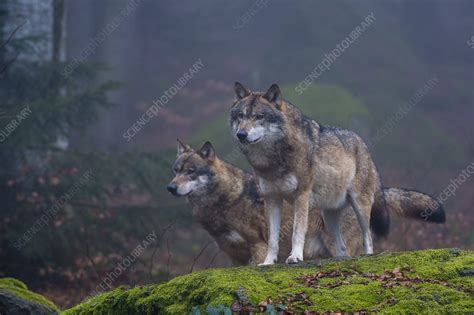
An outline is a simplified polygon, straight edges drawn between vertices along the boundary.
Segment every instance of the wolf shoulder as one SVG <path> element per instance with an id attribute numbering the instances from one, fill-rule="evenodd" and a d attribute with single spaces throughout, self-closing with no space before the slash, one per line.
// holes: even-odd
<path id="1" fill-rule="evenodd" d="M 368 148 L 366 144 L 362 138 L 356 133 L 350 130 L 330 125 L 320 125 L 319 132 L 319 146 L 323 148 L 326 147 L 333 147 L 343 149 L 347 152 L 355 153 L 362 150 L 368 152 Z"/>

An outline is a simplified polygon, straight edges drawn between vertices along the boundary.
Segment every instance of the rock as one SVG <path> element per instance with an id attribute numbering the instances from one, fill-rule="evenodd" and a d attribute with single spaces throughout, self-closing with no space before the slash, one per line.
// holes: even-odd
<path id="1" fill-rule="evenodd" d="M 120 287 L 95 297 L 64 312 L 65 315 L 82 314 L 219 314 L 233 310 L 244 313 L 259 312 L 277 313 L 286 311 L 296 313 L 310 312 L 357 313 L 427 313 L 431 314 L 448 313 L 467 313 L 474 312 L 474 300 L 471 295 L 474 284 L 474 277 L 461 277 L 460 270 L 474 269 L 474 251 L 457 250 L 455 256 L 450 249 L 438 249 L 367 256 L 337 261 L 324 259 L 321 264 L 305 263 L 295 266 L 278 265 L 262 267 L 244 267 L 208 270 L 196 272 L 175 278 L 165 283 L 132 288 Z"/>
<path id="2" fill-rule="evenodd" d="M 20 315 L 24 314 L 27 315 L 31 314 L 35 315 L 52 314 L 59 314 L 59 309 L 51 302 L 42 296 L 33 292 L 28 290 L 27 286 L 21 281 L 11 278 L 2 278 L 0 281 L 0 314 L 5 315 Z"/>
<path id="3" fill-rule="evenodd" d="M 462 251 L 458 248 L 452 248 L 450 251 L 454 256 L 458 256 Z"/>
<path id="4" fill-rule="evenodd" d="M 464 269 L 459 272 L 460 275 L 464 277 L 469 276 L 474 276 L 474 269 Z"/>

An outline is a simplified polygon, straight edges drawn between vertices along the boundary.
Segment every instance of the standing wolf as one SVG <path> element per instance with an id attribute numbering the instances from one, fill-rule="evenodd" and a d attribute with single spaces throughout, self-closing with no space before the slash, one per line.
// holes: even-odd
<path id="1" fill-rule="evenodd" d="M 265 218 L 264 203 L 258 188 L 256 177 L 220 159 L 215 152 L 211 143 L 206 142 L 200 150 L 195 150 L 178 140 L 178 155 L 173 165 L 174 177 L 167 188 L 174 196 L 185 196 L 192 207 L 194 216 L 215 240 L 221 250 L 229 256 L 235 265 L 264 262 L 267 251 L 267 222 Z M 309 241 L 305 243 L 304 255 L 308 258 L 325 258 L 334 256 L 334 241 L 324 227 L 320 211 L 313 208 L 310 213 L 307 236 Z M 361 252 L 362 242 L 360 235 L 360 229 L 351 223 L 356 219 L 353 211 L 343 214 L 342 224 L 345 228 L 342 235 L 347 244 L 348 252 L 353 255 Z M 290 206 L 286 202 L 283 207 L 282 216 L 285 223 L 280 236 L 280 242 L 283 251 L 289 251 L 291 247 L 291 237 L 293 214 Z M 286 257 L 279 255 L 278 262 L 284 262 Z"/>
<path id="2" fill-rule="evenodd" d="M 252 92 L 237 82 L 235 86 L 236 97 L 230 113 L 230 125 L 242 151 L 254 169 L 265 203 L 265 207 L 269 220 L 269 234 L 268 249 L 264 264 L 273 264 L 277 259 L 279 251 L 279 237 L 283 199 L 293 204 L 294 218 L 291 254 L 285 261 L 292 264 L 302 260 L 308 221 L 308 210 L 310 205 L 321 209 L 325 226 L 336 241 L 336 256 L 346 256 L 346 246 L 341 236 L 339 221 L 345 210 L 352 207 L 362 232 L 364 250 L 367 255 L 373 253 L 372 239 L 369 227 L 372 223 L 375 234 L 387 235 L 389 227 L 389 211 L 387 207 L 387 200 L 400 211 L 407 211 L 417 216 L 427 209 L 432 209 L 431 222 L 444 222 L 445 216 L 441 204 L 425 194 L 393 188 L 382 189 L 378 173 L 366 145 L 360 137 L 353 132 L 330 126 L 324 126 L 307 117 L 295 106 L 283 99 L 279 88 L 275 83 L 265 92 Z"/>

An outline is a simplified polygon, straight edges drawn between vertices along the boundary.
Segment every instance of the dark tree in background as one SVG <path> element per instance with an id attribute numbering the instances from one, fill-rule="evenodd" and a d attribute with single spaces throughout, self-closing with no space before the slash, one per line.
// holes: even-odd
<path id="1" fill-rule="evenodd" d="M 2 131 L 0 150 L 0 276 L 16 277 L 42 290 L 52 289 L 55 282 L 58 292 L 63 285 L 81 287 L 84 295 L 100 281 L 103 274 L 115 266 L 115 262 L 128 253 L 150 232 L 164 227 L 164 220 L 159 224 L 150 214 L 156 206 L 156 199 L 151 188 L 156 182 L 159 170 L 165 167 L 162 159 L 153 154 L 81 152 L 70 148 L 69 141 L 71 133 L 78 134 L 96 120 L 98 111 L 113 109 L 106 95 L 120 86 L 115 82 L 99 82 L 98 75 L 106 69 L 101 64 L 83 63 L 70 74 L 64 75 L 63 71 L 66 65 L 64 47 L 66 33 L 65 26 L 64 0 L 54 0 L 48 6 L 35 1 L 5 2 L 1 6 L 0 26 L 2 42 L 0 56 L 0 65 L 3 70 L 0 76 L 0 124 Z M 38 31 L 33 19 L 46 19 L 39 24 L 52 26 Z M 149 260 L 137 265 L 149 277 Z M 139 211 L 141 216 L 134 216 L 135 211 Z"/>

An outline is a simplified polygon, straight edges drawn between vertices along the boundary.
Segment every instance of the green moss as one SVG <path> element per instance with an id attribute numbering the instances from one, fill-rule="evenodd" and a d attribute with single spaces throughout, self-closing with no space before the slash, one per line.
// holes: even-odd
<path id="1" fill-rule="evenodd" d="M 40 305 L 54 312 L 60 313 L 56 305 L 44 297 L 40 295 L 29 290 L 26 285 L 22 282 L 16 279 L 12 278 L 0 278 L 0 292 L 5 292 L 9 294 L 17 297 L 22 300 Z"/>
<path id="2" fill-rule="evenodd" d="M 9 288 L 15 288 L 27 290 L 28 289 L 26 285 L 22 282 L 21 281 L 14 278 L 4 278 L 0 279 L 0 288 L 8 289 Z"/>
<path id="3" fill-rule="evenodd" d="M 292 297 L 291 307 L 296 310 L 356 312 L 362 310 L 385 313 L 410 312 L 437 313 L 474 312 L 474 300 L 472 294 L 474 280 L 472 276 L 460 276 L 460 271 L 474 269 L 474 252 L 445 249 L 383 254 L 339 261 L 325 260 L 318 266 L 310 263 L 294 267 L 279 265 L 268 267 L 243 267 L 202 271 L 178 277 L 166 283 L 128 289 L 121 287 L 91 299 L 65 312 L 65 314 L 189 314 L 193 306 L 199 306 L 203 315 L 207 306 L 225 305 L 229 307 L 236 301 L 240 300 L 242 304 L 255 305 L 271 296 L 275 304 L 285 301 L 288 305 L 288 297 Z M 397 278 L 382 280 L 381 276 L 395 269 L 402 269 L 403 279 Z M 313 279 L 317 271 L 324 275 L 311 284 L 306 279 Z M 307 300 L 294 298 L 296 296 L 304 296 Z"/>

